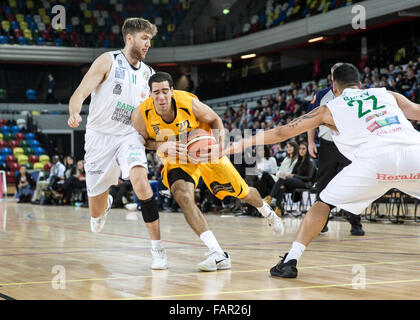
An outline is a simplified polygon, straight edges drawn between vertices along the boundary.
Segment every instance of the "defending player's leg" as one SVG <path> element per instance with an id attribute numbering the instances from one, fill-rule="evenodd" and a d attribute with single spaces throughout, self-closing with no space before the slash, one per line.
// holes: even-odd
<path id="1" fill-rule="evenodd" d="M 159 218 L 158 205 L 148 181 L 147 170 L 144 166 L 135 166 L 130 169 L 130 179 L 133 189 L 140 201 L 143 219 L 148 230 L 151 240 L 152 263 L 151 268 L 159 270 L 168 268 L 166 252 L 161 243 L 160 234 L 160 223 Z"/>
<path id="2" fill-rule="evenodd" d="M 202 262 L 198 265 L 199 270 L 204 271 L 213 271 L 231 268 L 231 261 L 229 255 L 223 251 L 211 230 L 210 229 L 204 216 L 196 204 L 194 198 L 195 181 L 189 176 L 181 168 L 170 170 L 168 175 L 171 192 L 178 204 L 181 208 L 188 223 L 193 230 L 200 238 L 208 248 L 207 259 Z"/>
<path id="3" fill-rule="evenodd" d="M 300 226 L 297 234 L 290 250 L 282 259 L 278 264 L 270 269 L 271 276 L 286 278 L 296 278 L 298 273 L 296 266 L 298 260 L 306 248 L 306 246 L 320 233 L 326 222 L 331 208 L 332 207 L 318 200 L 310 209 L 304 218 Z"/>
<path id="4" fill-rule="evenodd" d="M 91 231 L 95 233 L 99 233 L 103 228 L 105 224 L 107 216 L 111 208 L 113 199 L 111 195 L 110 196 L 108 190 L 96 196 L 88 196 L 89 202 L 89 210 L 91 217 L 90 227 L 91 225 Z"/>

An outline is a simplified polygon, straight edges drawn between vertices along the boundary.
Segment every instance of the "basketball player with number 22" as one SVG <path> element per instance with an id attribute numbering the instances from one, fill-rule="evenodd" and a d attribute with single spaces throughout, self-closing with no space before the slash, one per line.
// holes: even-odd
<path id="1" fill-rule="evenodd" d="M 281 219 L 274 212 L 269 205 L 264 202 L 256 189 L 248 186 L 226 156 L 215 161 L 204 163 L 191 161 L 191 155 L 197 151 L 196 146 L 212 144 L 215 149 L 219 144 L 221 151 L 224 141 L 224 129 L 222 120 L 211 108 L 199 101 L 197 97 L 190 93 L 173 89 L 173 81 L 170 73 L 158 72 L 149 78 L 150 96 L 132 113 L 131 120 L 134 127 L 146 140 L 145 148 L 157 150 L 164 165 L 161 174 L 163 183 L 170 191 L 182 210 L 189 225 L 209 249 L 206 260 L 198 264 L 198 269 L 202 271 L 213 271 L 231 268 L 230 256 L 222 250 L 218 242 L 210 229 L 206 220 L 194 200 L 194 192 L 200 177 L 215 196 L 221 199 L 227 196 L 232 196 L 238 198 L 255 207 L 267 220 L 268 227 L 275 232 L 282 233 L 284 229 Z M 203 130 L 207 131 L 208 136 L 203 135 Z M 213 143 L 214 138 L 218 144 Z"/>

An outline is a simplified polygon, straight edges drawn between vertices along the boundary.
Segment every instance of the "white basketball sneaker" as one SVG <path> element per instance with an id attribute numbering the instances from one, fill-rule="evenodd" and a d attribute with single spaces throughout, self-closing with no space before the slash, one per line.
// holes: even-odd
<path id="1" fill-rule="evenodd" d="M 104 213 L 99 217 L 95 218 L 91 217 L 91 221 L 90 225 L 91 227 L 91 231 L 95 233 L 99 233 L 103 228 L 106 221 L 107 216 L 110 211 L 113 201 L 113 197 L 110 195 L 108 195 L 108 206 Z"/>
<path id="2" fill-rule="evenodd" d="M 222 253 L 221 253 L 217 251 L 210 251 L 205 254 L 207 257 L 207 259 L 198 264 L 198 269 L 202 271 L 212 271 L 230 269 L 231 267 L 231 261 L 230 257 L 226 252 Z"/>
<path id="3" fill-rule="evenodd" d="M 265 217 L 267 222 L 267 227 L 274 233 L 280 234 L 284 234 L 284 225 L 282 219 L 275 213 L 271 207 L 271 206 L 264 202 L 264 206 L 268 207 L 270 211 L 268 215 Z"/>
<path id="4" fill-rule="evenodd" d="M 168 269 L 168 266 L 166 253 L 164 248 L 160 248 L 162 249 L 151 249 L 152 257 L 152 262 L 151 269 L 156 270 L 161 270 Z"/>

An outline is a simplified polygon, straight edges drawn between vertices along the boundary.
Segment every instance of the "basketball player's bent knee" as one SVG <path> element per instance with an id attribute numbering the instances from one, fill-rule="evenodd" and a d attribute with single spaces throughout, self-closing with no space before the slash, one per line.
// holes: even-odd
<path id="1" fill-rule="evenodd" d="M 130 180 L 132 184 L 134 191 L 139 199 L 140 200 L 145 200 L 149 199 L 153 196 L 153 192 L 148 181 L 147 170 L 147 169 L 141 166 L 136 166 L 130 169 Z"/>

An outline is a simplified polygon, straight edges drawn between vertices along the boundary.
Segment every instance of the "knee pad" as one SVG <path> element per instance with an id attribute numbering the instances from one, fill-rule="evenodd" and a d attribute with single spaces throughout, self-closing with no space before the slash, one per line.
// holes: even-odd
<path id="1" fill-rule="evenodd" d="M 155 221 L 159 218 L 158 205 L 153 195 L 150 199 L 144 200 L 140 200 L 140 202 L 142 213 L 143 219 L 145 223 L 150 223 Z"/>

